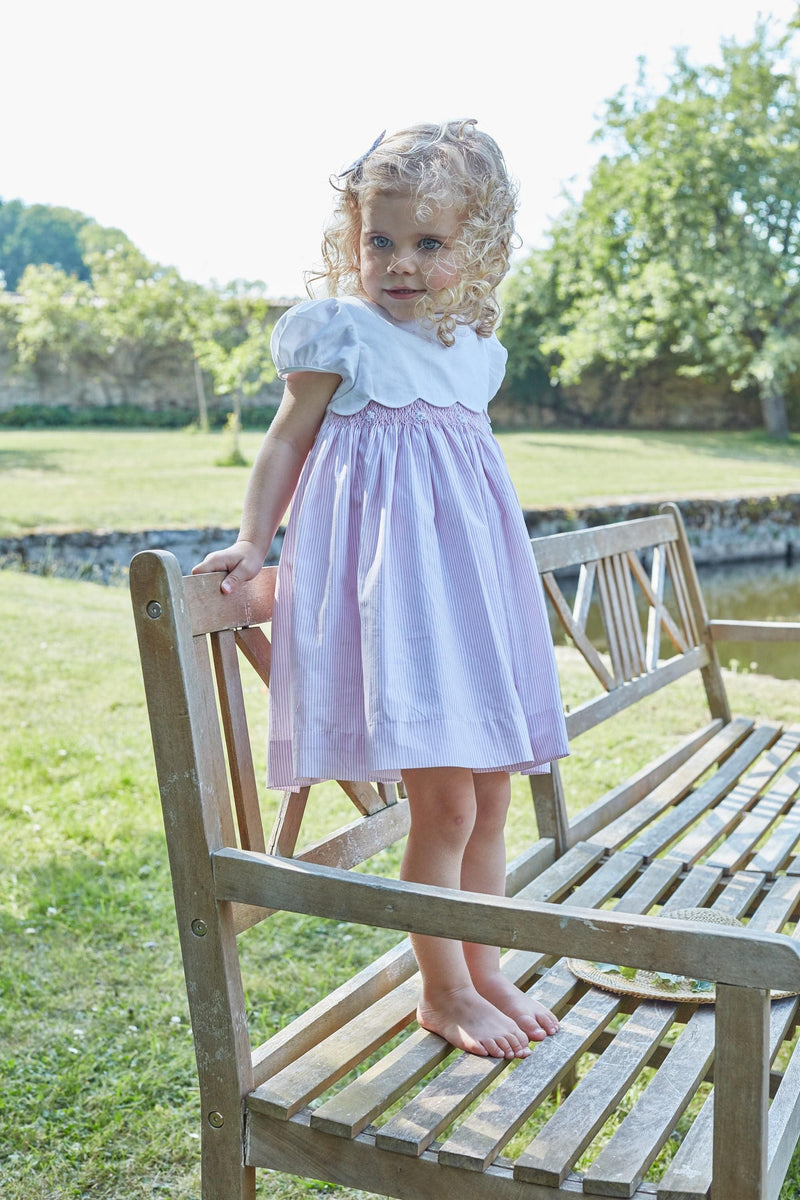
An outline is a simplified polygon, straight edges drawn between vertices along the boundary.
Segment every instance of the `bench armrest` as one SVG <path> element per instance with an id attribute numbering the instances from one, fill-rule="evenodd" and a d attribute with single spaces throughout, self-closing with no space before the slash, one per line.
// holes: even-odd
<path id="1" fill-rule="evenodd" d="M 800 641 L 800 623 L 792 622 L 750 621 L 736 620 L 712 620 L 708 622 L 712 638 L 715 641 L 788 641 L 793 642 Z"/>
<path id="2" fill-rule="evenodd" d="M 751 934 L 745 929 L 710 925 L 695 928 L 685 922 L 497 897 L 387 879 L 234 848 L 223 848 L 212 855 L 217 900 L 240 902 L 345 921 L 553 955 L 568 956 L 656 970 L 747 987 L 800 992 L 800 945 L 782 934 Z"/>

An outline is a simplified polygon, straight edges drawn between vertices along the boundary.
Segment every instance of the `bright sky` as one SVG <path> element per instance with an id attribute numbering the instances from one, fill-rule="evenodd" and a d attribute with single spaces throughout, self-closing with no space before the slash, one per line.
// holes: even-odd
<path id="1" fill-rule="evenodd" d="M 654 82 L 671 66 L 674 46 L 687 46 L 698 65 L 716 60 L 721 37 L 748 38 L 760 13 L 782 29 L 798 7 L 797 0 L 552 0 L 406 0 L 403 4 L 364 0 L 153 0 L 24 0 L 5 6 L 0 27 L 0 198 L 69 206 L 125 231 L 151 259 L 176 266 L 186 278 L 224 283 L 236 277 L 264 280 L 273 297 L 303 294 L 303 271 L 316 265 L 322 228 L 331 204 L 328 178 L 363 152 L 384 127 L 391 130 L 416 121 L 472 117 L 497 138 L 521 187 L 520 234 L 527 245 L 539 243 L 550 219 L 559 211 L 564 187 L 579 189 L 599 151 L 590 141 L 604 100 L 636 78 L 638 56 L 645 56 Z"/>

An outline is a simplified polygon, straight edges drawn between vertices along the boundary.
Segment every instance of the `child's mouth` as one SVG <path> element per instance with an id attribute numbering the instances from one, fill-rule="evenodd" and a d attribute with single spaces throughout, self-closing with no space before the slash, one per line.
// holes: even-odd
<path id="1" fill-rule="evenodd" d="M 406 298 L 416 296 L 422 294 L 419 289 L 403 288 L 393 288 L 391 289 L 387 289 L 387 294 L 394 298 Z"/>

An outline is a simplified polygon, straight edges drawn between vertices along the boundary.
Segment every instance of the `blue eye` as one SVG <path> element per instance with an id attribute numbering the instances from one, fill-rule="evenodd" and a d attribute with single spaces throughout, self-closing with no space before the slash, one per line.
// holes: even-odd
<path id="1" fill-rule="evenodd" d="M 420 246 L 423 250 L 430 251 L 434 251 L 441 248 L 442 244 L 438 239 L 431 237 L 425 237 L 420 240 Z"/>
<path id="2" fill-rule="evenodd" d="M 390 239 L 383 235 L 376 235 L 371 238 L 371 244 L 377 249 L 388 249 L 392 244 Z"/>

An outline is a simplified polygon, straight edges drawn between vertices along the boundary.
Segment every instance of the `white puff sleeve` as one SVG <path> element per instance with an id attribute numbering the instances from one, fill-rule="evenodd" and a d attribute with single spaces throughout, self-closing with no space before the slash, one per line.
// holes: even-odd
<path id="1" fill-rule="evenodd" d="M 497 393 L 504 379 L 508 354 L 506 349 L 493 334 L 487 341 L 486 347 L 489 372 L 489 400 Z"/>
<path id="2" fill-rule="evenodd" d="M 336 373 L 342 376 L 342 383 L 335 394 L 341 395 L 352 389 L 358 371 L 359 345 L 351 313 L 336 298 L 303 302 L 285 312 L 275 326 L 271 337 L 271 352 L 279 377 L 285 379 L 290 372 L 303 371 Z"/>

